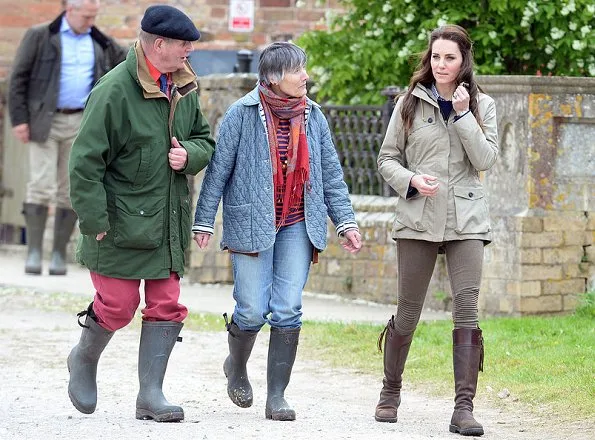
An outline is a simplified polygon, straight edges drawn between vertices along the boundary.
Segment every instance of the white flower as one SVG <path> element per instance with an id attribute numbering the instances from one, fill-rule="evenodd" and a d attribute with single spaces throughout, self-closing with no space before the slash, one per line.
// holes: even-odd
<path id="1" fill-rule="evenodd" d="M 525 36 L 527 37 L 525 37 L 527 41 L 532 41 L 534 40 L 531 34 L 530 33 Z"/>
<path id="2" fill-rule="evenodd" d="M 397 54 L 397 55 L 399 58 L 403 58 L 407 57 L 411 53 L 408 47 L 402 47 L 400 51 Z"/>
<path id="3" fill-rule="evenodd" d="M 595 14 L 595 4 L 589 4 L 591 5 L 587 5 L 587 11 L 591 14 Z"/>
<path id="4" fill-rule="evenodd" d="M 589 64 L 588 69 L 590 77 L 591 76 L 595 76 L 595 64 Z"/>
<path id="5" fill-rule="evenodd" d="M 552 27 L 550 34 L 553 39 L 556 40 L 563 38 L 563 37 L 565 34 L 565 32 L 555 27 Z"/>
<path id="6" fill-rule="evenodd" d="M 375 89 L 375 84 L 371 82 L 370 82 L 365 85 L 365 89 L 371 91 Z"/>
<path id="7" fill-rule="evenodd" d="M 577 51 L 581 51 L 582 50 L 586 47 L 586 43 L 584 41 L 580 40 L 573 40 L 572 44 L 572 48 Z"/>
<path id="8" fill-rule="evenodd" d="M 554 49 L 553 46 L 552 46 L 548 44 L 545 48 L 545 53 L 549 55 L 553 53 Z"/>
<path id="9" fill-rule="evenodd" d="M 575 31 L 577 29 L 577 25 L 576 23 L 571 21 L 572 22 L 569 22 L 568 26 L 570 30 Z"/>
<path id="10" fill-rule="evenodd" d="M 382 16 L 379 21 L 380 21 L 381 24 L 386 24 L 388 22 L 388 18 L 386 16 Z"/>
<path id="11" fill-rule="evenodd" d="M 403 20 L 400 18 L 396 18 L 394 22 L 395 27 L 396 26 L 399 26 L 403 24 Z"/>
<path id="12" fill-rule="evenodd" d="M 524 16 L 522 20 L 521 19 L 520 27 L 525 27 L 523 28 L 529 27 L 529 23 L 528 20 L 524 19 L 526 18 Z"/>
<path id="13" fill-rule="evenodd" d="M 368 38 L 373 36 L 374 34 L 374 32 L 369 30 L 365 32 L 364 36 Z"/>
<path id="14" fill-rule="evenodd" d="M 588 34 L 589 34 L 591 30 L 590 26 L 586 25 L 585 25 L 581 27 L 580 31 L 583 38 Z"/>
<path id="15" fill-rule="evenodd" d="M 576 63 L 579 68 L 583 68 L 585 63 L 583 59 L 579 59 L 575 61 L 577 62 Z"/>
<path id="16" fill-rule="evenodd" d="M 560 11 L 561 15 L 566 16 L 568 15 L 570 11 L 569 10 L 565 5 Z"/>
<path id="17" fill-rule="evenodd" d="M 374 36 L 379 37 L 379 36 L 383 35 L 384 31 L 382 28 L 379 28 L 377 29 L 373 32 Z"/>
<path id="18" fill-rule="evenodd" d="M 547 64 L 546 66 L 549 70 L 553 70 L 556 65 L 556 61 L 554 60 L 550 60 Z"/>
<path id="19" fill-rule="evenodd" d="M 574 0 L 570 0 L 567 6 L 570 12 L 575 12 L 576 10 L 576 6 Z"/>
<path id="20" fill-rule="evenodd" d="M 409 12 L 404 18 L 405 22 L 410 23 L 413 21 L 415 17 L 413 13 Z"/>
<path id="21" fill-rule="evenodd" d="M 391 10 L 392 10 L 392 5 L 389 3 L 385 3 L 382 8 L 383 12 L 387 13 L 388 12 Z"/>
<path id="22" fill-rule="evenodd" d="M 437 24 L 438 28 L 439 27 L 446 25 L 448 22 L 448 20 L 442 17 L 443 18 L 438 19 Z"/>
<path id="23" fill-rule="evenodd" d="M 488 34 L 491 39 L 495 39 L 497 37 L 497 33 L 494 31 L 490 31 Z"/>
<path id="24" fill-rule="evenodd" d="M 522 56 L 522 59 L 527 60 L 529 60 L 531 58 L 531 54 L 527 52 L 528 53 L 524 53 Z"/>
<path id="25" fill-rule="evenodd" d="M 297 8 L 301 8 L 305 6 L 306 6 L 306 1 L 302 0 L 297 0 L 295 4 L 296 9 Z"/>
<path id="26" fill-rule="evenodd" d="M 418 40 L 425 40 L 427 37 L 426 31 L 424 30 L 422 30 L 418 35 Z"/>

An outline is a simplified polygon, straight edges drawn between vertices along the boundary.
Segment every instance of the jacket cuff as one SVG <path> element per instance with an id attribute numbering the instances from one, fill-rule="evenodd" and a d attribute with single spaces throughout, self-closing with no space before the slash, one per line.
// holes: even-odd
<path id="1" fill-rule="evenodd" d="M 357 223 L 354 221 L 346 221 L 336 226 L 336 232 L 338 237 L 342 237 L 346 231 L 353 229 L 359 230 Z"/>
<path id="2" fill-rule="evenodd" d="M 205 233 L 211 235 L 215 234 L 214 233 L 214 227 L 207 225 L 198 224 L 194 224 L 192 227 L 192 231 L 194 234 L 201 233 Z"/>

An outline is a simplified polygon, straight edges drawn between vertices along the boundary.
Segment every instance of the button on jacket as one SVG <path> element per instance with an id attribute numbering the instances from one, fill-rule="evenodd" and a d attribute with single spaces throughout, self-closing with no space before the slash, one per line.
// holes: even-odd
<path id="1" fill-rule="evenodd" d="M 478 108 L 483 127 L 479 125 L 471 111 L 456 121 L 454 111 L 446 121 L 441 117 L 438 103 L 430 90 L 419 83 L 412 92 L 417 101 L 413 122 L 406 140 L 402 124 L 401 113 L 403 99 L 399 100 L 393 112 L 378 158 L 378 170 L 387 182 L 399 194 L 392 238 L 415 239 L 437 242 L 466 239 L 480 239 L 486 242 L 491 241 L 491 227 L 487 197 L 479 177 L 479 172 L 489 169 L 496 161 L 498 154 L 498 140 L 495 103 L 492 98 L 482 93 L 478 97 Z M 410 180 L 416 174 L 429 174 L 438 178 L 439 190 L 435 197 L 427 197 L 417 194 L 407 199 Z"/>

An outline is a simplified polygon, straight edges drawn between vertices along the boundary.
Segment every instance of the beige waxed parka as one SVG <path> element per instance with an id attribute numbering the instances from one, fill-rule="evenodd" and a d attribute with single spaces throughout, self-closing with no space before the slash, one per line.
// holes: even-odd
<path id="1" fill-rule="evenodd" d="M 418 99 L 412 125 L 406 139 L 401 116 L 402 98 L 398 101 L 391 118 L 377 161 L 380 174 L 399 195 L 393 229 L 393 238 L 416 239 L 437 242 L 467 239 L 480 239 L 487 243 L 491 240 L 491 227 L 487 197 L 479 177 L 479 172 L 489 169 L 496 161 L 498 154 L 498 140 L 495 103 L 493 99 L 481 92 L 478 97 L 478 107 L 483 126 L 479 126 L 471 111 L 456 121 L 454 112 L 444 121 L 437 102 L 431 90 L 418 83 L 412 94 Z M 410 180 L 416 174 L 429 174 L 438 178 L 439 189 L 435 197 L 427 197 L 416 194 L 407 198 Z"/>

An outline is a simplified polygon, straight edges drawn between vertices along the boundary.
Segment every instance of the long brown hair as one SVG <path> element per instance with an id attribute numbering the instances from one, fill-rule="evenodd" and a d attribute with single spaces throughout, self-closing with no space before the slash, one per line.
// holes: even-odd
<path id="1" fill-rule="evenodd" d="M 479 116 L 477 101 L 478 94 L 481 90 L 475 80 L 473 72 L 473 44 L 466 30 L 460 26 L 456 25 L 444 25 L 432 31 L 429 40 L 427 49 L 421 54 L 420 59 L 415 71 L 410 80 L 409 87 L 403 98 L 404 102 L 401 110 L 401 114 L 406 137 L 411 127 L 415 112 L 416 98 L 411 94 L 419 82 L 429 88 L 434 81 L 431 65 L 432 47 L 435 41 L 440 39 L 453 41 L 457 44 L 463 59 L 458 77 L 456 79 L 456 85 L 465 82 L 469 85 L 468 89 L 470 97 L 469 108 L 472 113 L 480 125 L 483 126 Z"/>

